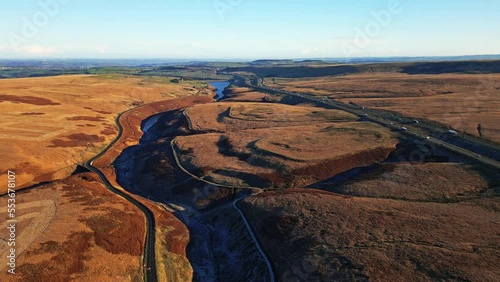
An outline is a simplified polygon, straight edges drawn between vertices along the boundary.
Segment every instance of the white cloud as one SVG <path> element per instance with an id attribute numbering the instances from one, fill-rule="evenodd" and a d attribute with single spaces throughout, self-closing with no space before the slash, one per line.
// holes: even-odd
<path id="1" fill-rule="evenodd" d="M 6 44 L 0 44 L 0 52 L 4 52 L 12 50 L 8 47 L 10 46 Z"/>
<path id="2" fill-rule="evenodd" d="M 96 49 L 99 54 L 103 54 L 108 53 L 109 46 L 107 45 L 98 45 L 100 46 L 96 46 Z"/>

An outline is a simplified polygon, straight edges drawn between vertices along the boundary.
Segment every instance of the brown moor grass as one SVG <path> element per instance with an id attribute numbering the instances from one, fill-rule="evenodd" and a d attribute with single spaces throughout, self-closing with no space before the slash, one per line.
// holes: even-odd
<path id="1" fill-rule="evenodd" d="M 117 114 L 131 108 L 153 102 L 198 94 L 212 97 L 212 92 L 207 88 L 193 88 L 194 83 L 186 81 L 177 84 L 165 83 L 143 77 L 69 75 L 65 76 L 13 79 L 0 79 L 0 124 L 2 128 L 2 135 L 0 139 L 0 155 L 5 156 L 0 167 L 0 181 L 4 181 L 6 176 L 5 170 L 14 170 L 17 175 L 17 186 L 20 188 L 35 184 L 42 179 L 45 181 L 63 178 L 71 174 L 77 163 L 81 163 L 95 155 L 114 138 L 111 128 L 115 128 L 115 118 Z M 4 186 L 0 191 L 6 191 Z"/>
<path id="2" fill-rule="evenodd" d="M 284 191 L 263 193 L 255 197 L 249 197 L 240 203 L 275 267 L 277 276 L 284 280 L 319 280 L 325 277 L 334 280 L 364 280 L 386 281 L 433 280 L 498 281 L 500 276 L 498 268 L 498 229 L 499 213 L 484 206 L 474 205 L 466 201 L 462 203 L 434 203 L 401 201 L 355 197 L 345 197 L 311 189 L 288 189 Z M 483 201 L 498 202 L 494 199 L 483 199 Z"/>
<path id="3" fill-rule="evenodd" d="M 278 87 L 293 91 L 300 91 L 313 93 L 320 96 L 326 96 L 347 102 L 351 101 L 363 106 L 384 109 L 399 112 L 417 118 L 428 118 L 451 126 L 457 130 L 478 135 L 477 125 L 481 124 L 483 137 L 500 143 L 500 123 L 496 122 L 500 119 L 500 97 L 499 74 L 467 74 L 413 75 L 392 72 L 368 73 L 332 77 L 287 79 L 277 78 L 273 80 L 266 78 L 266 83 L 272 87 Z"/>
<path id="4" fill-rule="evenodd" d="M 54 202 L 56 213 L 47 227 L 41 226 L 32 232 L 23 232 L 29 228 L 21 225 L 17 240 L 22 240 L 28 236 L 32 236 L 32 240 L 25 242 L 25 250 L 18 253 L 18 267 L 16 276 L 12 276 L 3 271 L 0 275 L 0 281 L 53 281 L 82 280 L 104 281 L 108 279 L 131 280 L 141 277 L 141 270 L 140 260 L 142 253 L 145 228 L 145 221 L 141 212 L 129 202 L 107 190 L 101 183 L 96 175 L 89 173 L 84 173 L 24 192 L 18 192 L 19 206 L 18 214 L 19 219 L 32 213 L 38 215 L 33 219 L 38 221 L 47 216 L 36 209 L 22 209 L 26 205 L 36 206 L 36 202 L 50 200 Z M 35 222 L 29 226 L 38 226 Z"/>

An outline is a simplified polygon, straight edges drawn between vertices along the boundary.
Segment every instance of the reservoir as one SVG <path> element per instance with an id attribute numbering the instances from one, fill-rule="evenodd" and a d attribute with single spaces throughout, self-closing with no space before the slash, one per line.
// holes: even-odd
<path id="1" fill-rule="evenodd" d="M 230 83 L 229 81 L 224 81 L 220 82 L 220 81 L 218 82 L 210 82 L 209 84 L 216 88 L 216 94 L 215 99 L 218 101 L 224 97 L 223 90 L 228 87 Z"/>
<path id="2" fill-rule="evenodd" d="M 210 82 L 209 84 L 216 88 L 216 94 L 215 99 L 218 101 L 224 97 L 223 90 L 228 87 L 230 83 L 229 81 L 218 81 L 216 82 Z M 162 115 L 162 113 L 159 114 L 151 116 L 143 121 L 142 127 L 142 131 L 145 133 L 155 124 Z"/>
<path id="3" fill-rule="evenodd" d="M 142 127 L 142 131 L 145 133 L 156 123 L 161 116 L 161 114 L 157 114 L 157 115 L 152 116 L 146 119 L 143 124 Z"/>

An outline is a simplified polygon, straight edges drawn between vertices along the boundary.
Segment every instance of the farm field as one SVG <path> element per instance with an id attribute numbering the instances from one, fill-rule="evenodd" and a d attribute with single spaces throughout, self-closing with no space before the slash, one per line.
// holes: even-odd
<path id="1" fill-rule="evenodd" d="M 5 180 L 7 170 L 16 171 L 18 188 L 29 186 L 33 184 L 64 178 L 73 172 L 77 163 L 81 163 L 93 156 L 107 145 L 117 134 L 115 119 L 119 113 L 131 108 L 156 101 L 197 94 L 213 95 L 204 83 L 184 81 L 172 84 L 169 78 L 143 77 L 131 77 L 116 75 L 88 76 L 83 75 L 12 79 L 0 79 L 0 124 L 3 133 L 0 139 L 0 154 L 10 156 L 2 160 L 0 167 L 0 182 Z"/>
<path id="2" fill-rule="evenodd" d="M 500 74 L 466 74 L 462 73 L 424 74 L 408 74 L 391 71 L 377 71 L 373 73 L 369 72 L 332 76 L 305 78 L 265 78 L 265 84 L 271 87 L 282 88 L 290 91 L 307 92 L 320 96 L 328 97 L 346 102 L 353 102 L 361 106 L 376 108 L 393 111 L 417 118 L 425 118 L 447 124 L 455 129 L 479 136 L 478 125 L 481 124 L 481 133 L 483 137 L 500 143 L 500 124 L 496 121 L 500 119 Z"/>

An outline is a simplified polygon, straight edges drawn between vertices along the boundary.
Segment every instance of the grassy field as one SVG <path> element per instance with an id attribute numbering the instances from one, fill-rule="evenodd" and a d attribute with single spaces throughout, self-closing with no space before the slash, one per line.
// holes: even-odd
<path id="1" fill-rule="evenodd" d="M 326 96 L 347 102 L 351 101 L 361 106 L 384 109 L 398 112 L 417 118 L 426 118 L 450 125 L 455 129 L 479 136 L 478 125 L 481 124 L 481 135 L 486 138 L 500 143 L 500 125 L 497 121 L 500 117 L 500 74 L 465 74 L 461 73 L 427 74 L 415 74 L 411 75 L 392 71 L 387 72 L 363 73 L 352 74 L 341 76 L 332 76 L 309 78 L 266 78 L 265 83 L 270 86 L 294 91 L 309 92 L 319 96 Z"/>
<path id="2" fill-rule="evenodd" d="M 63 178 L 71 173 L 77 164 L 89 159 L 107 145 L 116 136 L 117 132 L 114 120 L 118 113 L 134 107 L 157 101 L 197 94 L 212 95 L 212 91 L 199 82 L 183 81 L 173 84 L 169 78 L 133 77 L 114 75 L 90 76 L 81 75 L 34 78 L 10 79 L 0 80 L 0 122 L 3 133 L 0 139 L 0 154 L 7 156 L 0 166 L 0 181 L 6 181 L 6 170 L 14 170 L 17 175 L 17 186 L 21 187 L 40 182 Z M 0 191 L 5 191 L 5 186 Z"/>

